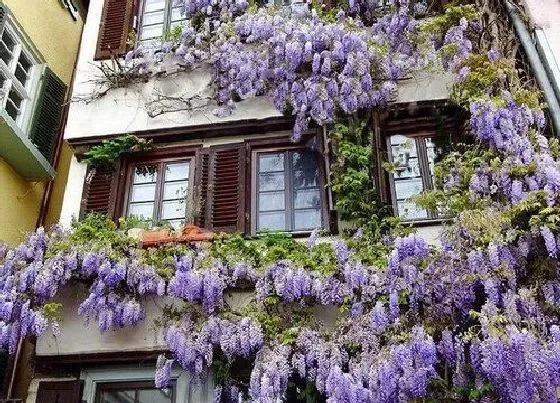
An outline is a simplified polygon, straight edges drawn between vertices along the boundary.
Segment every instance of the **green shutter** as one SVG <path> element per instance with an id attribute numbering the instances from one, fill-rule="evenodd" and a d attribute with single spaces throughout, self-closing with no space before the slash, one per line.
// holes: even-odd
<path id="1" fill-rule="evenodd" d="M 42 76 L 41 89 L 39 93 L 34 112 L 34 115 L 29 137 L 44 157 L 51 163 L 60 127 L 60 122 L 62 114 L 67 86 L 46 66 Z"/>

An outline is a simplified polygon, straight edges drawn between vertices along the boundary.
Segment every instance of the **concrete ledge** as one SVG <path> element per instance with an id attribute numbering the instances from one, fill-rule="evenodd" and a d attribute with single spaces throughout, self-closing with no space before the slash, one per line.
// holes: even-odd
<path id="1" fill-rule="evenodd" d="M 49 180 L 54 178 L 55 171 L 51 165 L 31 141 L 7 114 L 3 108 L 0 112 L 0 156 L 15 169 L 15 171 L 28 180 Z"/>

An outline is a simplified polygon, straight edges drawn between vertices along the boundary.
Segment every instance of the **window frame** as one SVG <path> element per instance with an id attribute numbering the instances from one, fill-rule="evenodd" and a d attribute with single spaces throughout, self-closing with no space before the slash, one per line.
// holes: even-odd
<path id="1" fill-rule="evenodd" d="M 164 164 L 178 162 L 189 162 L 189 173 L 188 180 L 189 186 L 185 200 L 186 202 L 185 225 L 192 224 L 194 220 L 194 215 L 198 205 L 195 199 L 195 191 L 196 149 L 174 148 L 167 147 L 155 150 L 151 152 L 145 152 L 123 157 L 120 169 L 120 174 L 121 180 L 117 187 L 117 207 L 115 213 L 116 217 L 128 217 L 129 206 L 133 181 L 134 170 L 137 165 L 143 165 L 158 164 L 158 177 L 156 180 L 156 186 L 154 204 L 155 217 L 151 219 L 154 226 L 161 221 L 161 207 L 163 199 L 156 197 L 161 195 L 164 179 L 160 171 Z"/>
<path id="2" fill-rule="evenodd" d="M 427 139 L 448 137 L 450 146 L 452 143 L 453 132 L 449 130 L 444 133 L 439 133 L 435 130 L 423 130 L 417 132 L 403 131 L 402 133 L 397 131 L 385 134 L 384 141 L 387 152 L 387 161 L 393 163 L 393 159 L 391 142 L 391 138 L 398 135 L 405 137 L 414 141 L 415 143 L 421 178 L 423 187 L 422 192 L 433 190 L 434 186 L 433 178 L 430 172 L 426 143 Z M 393 173 L 387 172 L 387 179 L 389 183 L 389 189 L 390 203 L 395 217 L 401 218 L 404 223 L 426 224 L 433 223 L 439 223 L 449 218 L 449 215 L 443 214 L 438 214 L 437 212 L 427 211 L 427 218 L 414 218 L 400 217 L 396 192 L 396 181 Z"/>
<path id="3" fill-rule="evenodd" d="M 163 27 L 162 34 L 159 38 L 157 37 L 142 39 L 141 38 L 142 31 L 144 27 L 144 23 L 145 5 L 147 0 L 138 0 L 138 5 L 136 8 L 135 16 L 135 20 L 136 33 L 138 42 L 149 46 L 162 41 L 166 32 L 170 32 L 172 22 L 171 20 L 172 14 L 172 10 L 175 6 L 174 5 L 174 0 L 164 0 L 165 4 L 163 20 Z M 185 19 L 179 20 L 183 22 L 188 20 L 188 18 L 183 18 Z M 158 24 L 147 24 L 148 26 L 153 25 L 160 25 Z"/>
<path id="4" fill-rule="evenodd" d="M 0 58 L 0 74 L 5 80 L 1 88 L 2 96 L 0 99 L 0 106 L 4 111 L 24 133 L 28 133 L 32 120 L 37 98 L 37 94 L 40 88 L 39 82 L 43 69 L 42 62 L 35 49 L 10 13 L 8 12 L 3 26 L 0 30 L 0 40 L 6 31 L 11 36 L 15 43 L 9 66 Z M 13 89 L 22 99 L 22 106 L 19 108 L 20 112 L 16 119 L 13 119 L 6 110 L 9 94 Z M 22 54 L 27 58 L 31 65 L 30 69 L 27 73 L 27 81 L 24 85 L 17 79 L 15 75 L 19 60 Z"/>
<path id="5" fill-rule="evenodd" d="M 95 403 L 101 403 L 101 393 L 105 391 L 115 391 L 136 390 L 135 403 L 137 403 L 137 392 L 140 390 L 160 390 L 156 388 L 153 380 L 127 380 L 125 381 L 101 382 L 96 384 L 95 393 Z M 175 403 L 177 395 L 176 390 L 176 380 L 172 380 L 168 386 L 171 390 L 171 402 Z"/>
<path id="6" fill-rule="evenodd" d="M 154 381 L 155 354 L 153 350 L 148 356 L 143 358 L 137 357 L 130 362 L 130 352 L 120 352 L 106 353 L 106 360 L 92 360 L 88 365 L 84 365 L 84 356 L 75 359 L 81 363 L 80 379 L 84 381 L 82 396 L 82 403 L 96 403 L 96 390 L 99 384 L 105 383 L 135 381 Z M 195 387 L 196 380 L 184 371 L 180 370 L 179 366 L 174 365 L 171 370 L 171 376 L 170 380 L 174 383 L 175 403 L 184 402 L 195 402 L 212 401 L 213 391 L 215 386 L 211 375 L 207 381 Z M 129 357 L 123 361 L 118 358 Z"/>
<path id="7" fill-rule="evenodd" d="M 249 235 L 258 236 L 267 232 L 257 230 L 258 214 L 258 154 L 277 153 L 287 153 L 306 149 L 304 140 L 299 144 L 295 144 L 284 137 L 261 140 L 256 140 L 249 143 L 250 159 L 250 172 L 248 172 L 250 182 L 250 186 L 247 186 L 246 198 L 249 205 L 246 206 L 247 216 L 249 220 Z M 328 206 L 328 190 L 326 185 L 327 181 L 324 156 L 322 152 L 322 141 L 320 141 L 320 136 L 315 136 L 317 143 L 317 150 L 313 150 L 317 160 L 317 165 L 319 177 L 319 182 L 318 187 L 320 191 L 321 199 L 321 226 L 318 228 L 329 231 L 330 229 Z M 288 180 L 285 184 L 284 194 L 285 200 L 290 202 L 285 204 L 285 214 L 293 217 L 293 190 L 291 182 L 291 176 L 288 172 L 292 173 L 292 169 L 284 171 L 285 176 L 289 176 Z M 283 232 L 302 236 L 310 234 L 313 229 L 296 230 L 284 229 L 273 232 Z M 269 146 L 271 142 L 276 143 L 273 147 Z"/>

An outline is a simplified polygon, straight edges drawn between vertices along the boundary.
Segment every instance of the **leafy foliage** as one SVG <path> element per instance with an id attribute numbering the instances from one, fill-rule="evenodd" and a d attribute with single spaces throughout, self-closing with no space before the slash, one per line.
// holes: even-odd
<path id="1" fill-rule="evenodd" d="M 139 151 L 148 149 L 150 147 L 150 143 L 145 140 L 132 135 L 127 135 L 109 140 L 103 140 L 101 144 L 93 147 L 84 154 L 83 162 L 84 162 L 93 167 L 112 167 L 122 154 L 126 153 Z"/>

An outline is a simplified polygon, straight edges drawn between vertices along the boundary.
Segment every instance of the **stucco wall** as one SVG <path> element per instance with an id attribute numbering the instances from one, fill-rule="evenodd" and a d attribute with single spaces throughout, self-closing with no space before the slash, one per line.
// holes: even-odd
<path id="1" fill-rule="evenodd" d="M 95 322 L 85 325 L 83 317 L 79 316 L 77 312 L 79 304 L 88 296 L 86 287 L 75 286 L 61 290 L 56 299 L 63 304 L 62 313 L 61 333 L 55 337 L 50 331 L 38 338 L 36 346 L 36 354 L 40 356 L 72 354 L 80 354 L 110 352 L 137 351 L 165 349 L 161 331 L 153 329 L 153 321 L 159 314 L 164 302 L 160 299 L 150 298 L 144 301 L 146 312 L 146 319 L 135 326 L 117 330 L 110 330 L 104 333 L 100 333 Z"/>
<path id="2" fill-rule="evenodd" d="M 16 173 L 12 167 L 0 158 L 0 241 L 4 241 L 11 245 L 15 244 L 22 240 L 25 233 L 35 228 L 35 224 L 38 216 L 45 184 L 40 182 L 32 182 L 24 180 L 20 175 Z"/>
<path id="3" fill-rule="evenodd" d="M 49 66 L 67 85 L 71 78 L 74 64 L 79 45 L 81 30 L 83 23 L 80 17 L 75 22 L 68 11 L 62 6 L 62 2 L 58 0 L 3 0 L 15 17 L 18 22 L 24 29 L 26 34 L 33 43 Z"/>
<path id="4" fill-rule="evenodd" d="M 3 0 L 25 33 L 48 65 L 68 86 L 72 76 L 73 68 L 79 46 L 82 20 L 74 21 L 58 0 Z M 4 161 L 0 159 L 0 235 L 0 239 L 12 244 L 16 243 L 22 240 L 25 233 L 34 229 L 36 224 L 45 187 L 45 183 L 30 182 L 25 180 L 13 170 L 11 166 Z M 52 223 L 58 221 L 65 181 L 65 172 L 68 168 L 69 157 L 67 148 L 61 159 L 60 169 L 55 179 L 54 194 L 51 211 L 49 211 L 48 222 Z"/>
<path id="5" fill-rule="evenodd" d="M 66 135 L 67 139 L 95 136 L 107 136 L 151 129 L 185 126 L 192 126 L 247 119 L 264 119 L 280 115 L 269 99 L 263 98 L 246 100 L 237 104 L 237 108 L 232 115 L 221 118 L 216 117 L 212 112 L 215 106 L 211 106 L 202 110 L 169 112 L 155 117 L 148 116 L 146 105 L 158 92 L 170 96 L 188 96 L 196 94 L 208 95 L 207 87 L 213 79 L 209 69 L 204 67 L 192 72 L 185 72 L 174 74 L 165 78 L 152 79 L 147 83 L 129 85 L 125 88 L 111 89 L 102 97 L 92 101 L 90 97 L 96 90 L 96 82 L 102 77 L 97 66 L 100 62 L 93 61 L 95 53 L 103 4 L 103 0 L 91 0 L 83 36 L 77 68 L 73 96 L 74 100 L 88 98 L 90 102 L 72 102 Z M 399 85 L 398 102 L 411 102 L 430 99 L 443 99 L 447 97 L 449 85 L 452 81 L 450 75 L 431 72 L 421 72 L 404 81 Z"/>

